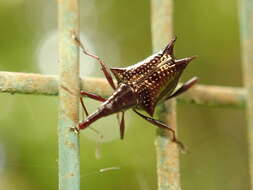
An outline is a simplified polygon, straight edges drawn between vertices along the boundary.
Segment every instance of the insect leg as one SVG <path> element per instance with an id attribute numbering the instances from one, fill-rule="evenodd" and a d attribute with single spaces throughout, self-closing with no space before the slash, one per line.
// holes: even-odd
<path id="1" fill-rule="evenodd" d="M 102 70 L 107 80 L 110 85 L 114 90 L 116 89 L 112 76 L 109 71 L 107 67 L 104 63 L 99 57 L 95 55 L 90 53 L 86 50 L 78 37 L 75 37 L 75 40 L 79 46 L 82 50 L 83 53 L 97 60 L 100 64 Z"/>
<path id="2" fill-rule="evenodd" d="M 84 104 L 82 97 L 80 97 L 80 101 L 83 109 L 85 113 L 85 114 L 87 118 L 89 114 Z M 83 114 L 82 113 L 82 115 L 83 115 Z M 84 120 L 84 117 L 83 118 Z"/>
<path id="3" fill-rule="evenodd" d="M 198 78 L 196 77 L 194 77 L 192 78 L 186 82 L 178 89 L 171 95 L 164 99 L 167 100 L 171 98 L 175 97 L 183 93 L 193 86 L 198 80 Z"/>
<path id="4" fill-rule="evenodd" d="M 106 98 L 101 97 L 103 96 L 96 95 L 96 94 L 83 91 L 81 91 L 80 94 L 82 97 L 85 96 L 86 96 L 92 99 L 102 102 L 106 101 Z"/>
<path id="5" fill-rule="evenodd" d="M 89 115 L 87 110 L 85 106 L 82 98 L 84 96 L 86 96 L 92 99 L 102 102 L 106 101 L 106 99 L 98 95 L 91 93 L 83 91 L 81 91 L 80 94 L 82 96 L 81 98 L 80 96 L 80 101 L 83 109 L 87 117 Z"/>
<path id="6" fill-rule="evenodd" d="M 162 122 L 158 120 L 156 120 L 150 117 L 148 117 L 144 115 L 137 111 L 138 110 L 133 109 L 134 112 L 141 117 L 152 124 L 160 128 L 168 130 L 172 133 L 172 142 L 176 143 L 180 148 L 181 150 L 185 150 L 184 145 L 179 141 L 178 140 L 176 137 L 175 131 L 171 128 Z"/>
<path id="7" fill-rule="evenodd" d="M 81 104 L 86 116 L 88 117 L 88 115 L 89 115 L 87 110 L 84 104 L 82 97 L 85 96 L 86 96 L 92 99 L 102 102 L 106 101 L 106 99 L 98 95 L 91 93 L 83 91 L 81 91 L 80 94 L 81 95 L 80 100 Z M 91 129 L 99 135 L 102 140 L 103 136 L 100 133 L 100 132 L 95 129 L 91 127 L 89 128 Z M 77 133 L 79 133 L 79 129 L 75 127 L 73 128 L 71 128 L 71 130 Z"/>
<path id="8" fill-rule="evenodd" d="M 124 137 L 125 125 L 124 112 L 121 112 L 122 114 L 120 119 L 120 113 L 118 113 L 116 114 L 119 126 L 120 126 L 120 138 L 123 139 Z"/>
<path id="9" fill-rule="evenodd" d="M 125 118 L 125 114 L 123 111 L 122 114 L 120 125 L 120 136 L 122 140 L 124 138 L 125 126 L 125 121 L 124 116 Z"/>

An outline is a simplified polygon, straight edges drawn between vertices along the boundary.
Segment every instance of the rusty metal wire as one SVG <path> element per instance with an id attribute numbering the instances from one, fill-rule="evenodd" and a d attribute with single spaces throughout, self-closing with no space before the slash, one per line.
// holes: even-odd
<path id="1" fill-rule="evenodd" d="M 58 138 L 58 160 L 59 190 L 80 190 L 80 172 L 79 149 L 79 141 L 78 136 L 74 132 L 70 130 L 71 127 L 75 127 L 78 123 L 79 119 L 79 96 L 80 92 L 79 69 L 79 49 L 74 40 L 74 36 L 79 34 L 79 0 L 62 0 L 58 2 L 58 13 L 59 35 L 59 61 L 60 69 L 58 85 L 59 93 L 59 115 Z M 55 87 L 55 83 L 46 83 L 51 84 Z M 41 78 L 38 82 L 42 82 Z"/>
<path id="2" fill-rule="evenodd" d="M 251 189 L 253 189 L 253 63 L 253 30 L 252 32 L 253 24 L 252 20 L 253 12 L 253 1 L 251 0 L 241 0 L 240 3 L 240 11 L 241 37 L 242 53 L 242 57 L 244 76 L 244 82 L 248 95 L 246 99 L 247 105 L 247 112 L 248 132 L 249 156 L 249 166 L 251 182 Z"/>
<path id="3" fill-rule="evenodd" d="M 219 107 L 221 106 L 226 107 L 245 108 L 246 91 L 242 88 L 238 87 L 227 87 L 208 85 L 202 85 L 198 84 L 182 95 L 177 97 L 178 103 L 189 104 L 207 105 L 209 106 Z M 1 72 L 0 73 L 0 92 L 5 93 L 12 93 L 10 94 L 18 93 L 22 94 L 45 95 L 58 95 L 58 86 L 59 80 L 57 76 L 49 75 L 45 75 L 30 73 Z M 90 92 L 106 97 L 110 96 L 113 92 L 111 88 L 108 84 L 105 79 L 99 78 L 94 78 L 91 77 L 87 78 L 81 78 L 81 89 Z"/>
<path id="4" fill-rule="evenodd" d="M 101 95 L 107 97 L 112 94 L 112 90 L 104 79 L 96 78 L 85 78 L 79 81 L 78 74 L 79 67 L 78 66 L 78 49 L 74 43 L 72 36 L 79 33 L 79 19 L 78 0 L 63 0 L 58 1 L 60 38 L 59 59 L 61 66 L 60 79 L 56 76 L 23 73 L 7 72 L 0 72 L 0 92 L 13 94 L 15 93 L 39 95 L 59 95 L 60 102 L 59 119 L 59 185 L 59 189 L 80 189 L 79 146 L 78 138 L 75 134 L 70 132 L 69 128 L 75 126 L 78 121 L 78 110 L 80 86 L 83 90 Z M 226 107 L 245 108 L 247 103 L 248 125 L 249 157 L 251 178 L 253 177 L 253 74 L 253 64 L 251 64 L 253 60 L 252 27 L 253 1 L 249 0 L 242 0 L 240 9 L 242 50 L 245 88 L 199 85 L 197 85 L 184 94 L 177 98 L 179 103 L 186 103 L 219 107 Z M 158 185 L 158 189 L 181 189 L 180 183 L 178 149 L 169 141 L 167 132 L 159 130 L 156 140 L 157 155 Z M 172 22 L 173 0 L 152 0 L 151 3 L 153 49 L 157 50 L 164 46 L 164 45 L 172 35 Z M 176 129 L 176 120 L 175 99 L 160 106 L 159 117 Z M 251 187 L 253 190 L 253 180 L 251 179 Z"/>
<path id="5" fill-rule="evenodd" d="M 168 189 L 173 190 L 177 190 L 181 189 L 180 181 L 179 160 L 179 155 L 178 148 L 175 143 L 170 142 L 170 131 L 162 129 L 158 129 L 158 131 L 155 143 L 156 147 L 157 161 L 158 190 L 166 190 Z M 173 0 L 151 0 L 151 18 L 152 38 L 153 50 L 156 51 L 164 47 L 167 42 L 172 38 L 173 32 L 173 23 L 172 25 L 173 18 L 172 14 L 173 8 Z M 176 131 L 177 126 L 176 117 L 176 103 L 175 99 L 169 101 L 165 104 L 161 105 L 163 109 L 158 109 L 160 110 L 158 114 L 160 120 L 164 121 L 172 128 Z"/>
<path id="6" fill-rule="evenodd" d="M 244 108 L 246 99 L 246 92 L 243 88 L 235 87 L 227 87 L 206 85 L 202 85 L 198 84 L 193 87 L 188 91 L 182 95 L 177 98 L 177 102 L 185 104 L 191 104 L 206 105 L 216 107 L 225 107 Z M 10 93 L 12 94 L 17 93 L 22 94 L 45 95 L 51 95 L 55 96 L 58 95 L 58 86 L 59 80 L 57 76 L 49 75 L 45 75 L 29 73 L 2 72 L 1 72 L 0 73 L 0 92 L 5 93 Z M 104 78 L 94 78 L 90 77 L 88 78 L 81 78 L 81 89 L 90 92 L 106 97 L 110 96 L 113 91 Z"/>

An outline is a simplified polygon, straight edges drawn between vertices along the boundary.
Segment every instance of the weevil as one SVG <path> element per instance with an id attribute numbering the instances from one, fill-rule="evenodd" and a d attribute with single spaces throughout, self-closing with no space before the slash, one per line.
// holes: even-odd
<path id="1" fill-rule="evenodd" d="M 117 113 L 117 114 L 122 113 L 121 118 L 119 123 L 120 127 L 120 136 L 122 140 L 124 138 L 125 122 L 124 114 L 126 110 L 131 109 L 138 115 L 144 119 L 157 127 L 169 130 L 172 134 L 172 141 L 183 147 L 182 143 L 178 141 L 174 130 L 164 123 L 153 118 L 155 108 L 158 104 L 181 94 L 194 85 L 197 81 L 197 77 L 194 77 L 175 90 L 177 86 L 179 79 L 183 71 L 186 67 L 196 56 L 193 56 L 181 59 L 176 59 L 174 55 L 174 47 L 176 38 L 173 38 L 164 49 L 150 56 L 144 60 L 126 68 L 108 68 L 100 58 L 86 51 L 84 47 L 77 37 L 75 40 L 85 54 L 94 58 L 97 59 L 108 82 L 115 92 L 107 99 L 101 96 L 83 91 L 81 91 L 81 96 L 85 96 L 103 102 L 99 108 L 89 116 L 81 97 L 81 103 L 86 114 L 87 118 L 79 123 L 78 126 L 72 129 L 73 130 L 78 133 L 79 131 L 88 127 L 94 122 L 99 119 L 106 116 Z M 117 83 L 117 88 L 114 82 L 111 73 L 115 76 Z M 139 110 L 145 110 L 149 116 L 143 114 Z"/>

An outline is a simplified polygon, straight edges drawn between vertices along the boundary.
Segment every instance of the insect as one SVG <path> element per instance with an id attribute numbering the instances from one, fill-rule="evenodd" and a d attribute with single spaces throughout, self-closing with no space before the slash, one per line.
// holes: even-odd
<path id="1" fill-rule="evenodd" d="M 172 141 L 178 144 L 183 149 L 183 144 L 177 140 L 176 135 L 174 130 L 164 123 L 153 118 L 153 116 L 156 105 L 181 94 L 194 85 L 197 81 L 197 77 L 194 77 L 175 90 L 182 72 L 186 67 L 196 56 L 189 57 L 182 59 L 175 59 L 173 51 L 176 38 L 173 38 L 163 50 L 150 56 L 144 60 L 126 68 L 111 68 L 109 70 L 102 60 L 98 57 L 86 51 L 80 40 L 76 38 L 76 41 L 86 55 L 90 56 L 97 59 L 106 78 L 111 87 L 116 91 L 107 99 L 98 95 L 82 91 L 81 92 L 81 96 L 86 96 L 95 100 L 103 102 L 101 105 L 93 114 L 89 115 L 85 107 L 81 97 L 81 103 L 88 118 L 78 124 L 79 125 L 71 130 L 73 130 L 78 133 L 79 131 L 88 127 L 94 122 L 99 119 L 106 116 L 117 113 L 117 114 L 121 113 L 121 118 L 119 123 L 120 127 L 120 136 L 122 140 L 124 138 L 125 122 L 124 114 L 126 110 L 131 109 L 138 115 L 144 119 L 157 127 L 169 130 L 172 134 Z M 110 73 L 110 72 L 114 75 L 117 81 L 117 88 Z M 139 112 L 140 109 L 146 111 L 149 116 L 147 116 Z"/>

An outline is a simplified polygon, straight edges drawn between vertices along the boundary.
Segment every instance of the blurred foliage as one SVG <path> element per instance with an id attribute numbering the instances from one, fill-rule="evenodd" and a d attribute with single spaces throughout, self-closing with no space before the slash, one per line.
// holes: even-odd
<path id="1" fill-rule="evenodd" d="M 227 108 L 211 108 L 202 106 L 186 105 L 178 105 L 179 136 L 191 152 L 181 156 L 181 171 L 183 189 L 192 190 L 228 190 L 249 189 L 245 114 L 243 110 L 238 110 Z M 57 189 L 57 98 L 40 96 L 0 94 L 1 111 L 0 118 L 0 188 L 13 190 L 20 189 Z M 198 59 L 188 67 L 182 79 L 184 81 L 195 75 L 200 77 L 200 83 L 207 84 L 238 86 L 242 86 L 242 79 L 240 55 L 238 14 L 237 0 L 221 0 L 206 1 L 196 0 L 194 1 L 175 1 L 174 19 L 175 33 L 178 38 L 176 45 L 176 56 L 180 58 L 192 55 L 199 55 Z M 124 141 L 117 139 L 104 143 L 99 143 L 99 138 L 92 140 L 85 135 L 81 136 L 81 171 L 82 189 L 140 189 L 151 190 L 156 189 L 156 178 L 154 141 L 155 128 L 133 114 L 129 113 L 126 119 L 128 128 Z M 97 54 L 110 66 L 125 66 L 133 64 L 151 54 L 150 11 L 150 2 L 143 0 L 134 2 L 110 0 L 105 1 L 93 0 L 81 1 L 81 32 L 95 48 Z M 0 20 L 1 24 L 0 47 L 0 71 L 33 72 L 39 73 L 38 58 L 41 44 L 48 34 L 57 29 L 57 8 L 56 1 L 28 0 L 16 0 L 11 1 L 3 0 L 0 4 Z M 107 133 L 119 133 L 115 117 L 111 116 L 111 123 L 114 128 Z M 115 166 L 120 170 L 113 170 L 101 173 L 100 169 Z M 101 158 L 97 160 L 95 152 L 99 151 Z M 98 66 L 97 71 L 91 75 L 100 76 Z M 98 122 L 97 128 L 107 128 Z M 94 106 L 89 106 L 89 110 L 95 110 Z"/>

